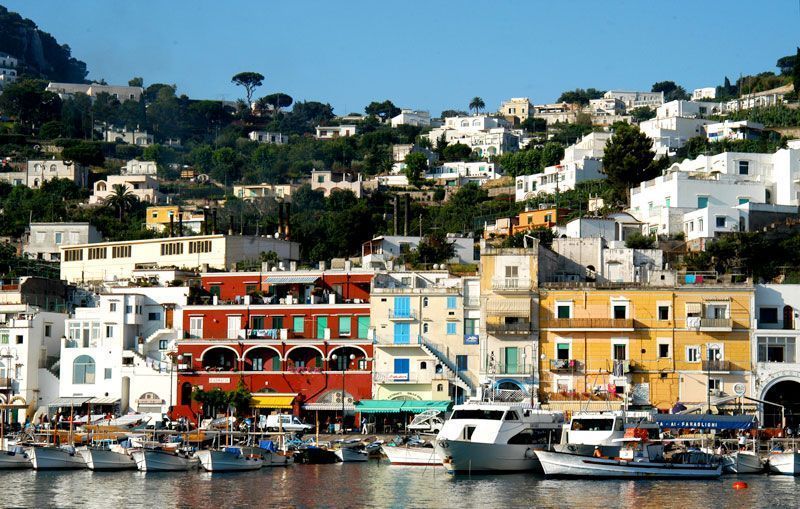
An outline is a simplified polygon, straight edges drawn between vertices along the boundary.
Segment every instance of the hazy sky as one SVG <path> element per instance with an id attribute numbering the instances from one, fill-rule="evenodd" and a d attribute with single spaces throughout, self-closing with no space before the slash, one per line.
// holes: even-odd
<path id="1" fill-rule="evenodd" d="M 582 87 L 648 90 L 654 81 L 673 80 L 690 89 L 720 84 L 724 78 L 774 69 L 775 59 L 793 52 L 800 43 L 800 0 L 706 2 L 694 0 L 632 1 L 506 1 L 438 0 L 393 2 L 386 0 L 341 1 L 141 0 L 119 2 L 91 0 L 0 0 L 4 6 L 30 19 L 72 49 L 73 56 L 87 63 L 91 79 L 105 78 L 109 83 L 124 84 L 133 76 L 143 76 L 146 85 L 158 82 L 177 84 L 179 92 L 194 98 L 229 99 L 243 97 L 242 90 L 229 83 L 232 75 L 241 71 L 259 71 L 267 77 L 256 96 L 282 90 L 295 98 L 330 102 L 338 115 L 360 110 L 371 101 L 389 98 L 398 106 L 429 110 L 434 114 L 449 108 L 466 109 L 471 97 L 481 95 L 489 109 L 495 109 L 504 98 L 528 96 L 535 102 L 552 102 L 564 90 Z"/>

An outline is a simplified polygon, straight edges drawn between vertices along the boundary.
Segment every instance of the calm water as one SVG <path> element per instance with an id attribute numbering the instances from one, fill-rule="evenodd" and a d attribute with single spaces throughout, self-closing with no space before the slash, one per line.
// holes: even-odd
<path id="1" fill-rule="evenodd" d="M 450 477 L 440 469 L 420 467 L 393 467 L 384 462 L 371 461 L 365 464 L 303 465 L 241 473 L 211 474 L 198 472 L 182 473 L 141 473 L 137 472 L 95 473 L 90 471 L 56 472 L 0 472 L 0 507 L 67 507 L 120 509 L 138 507 L 162 508 L 175 507 L 381 507 L 458 508 L 479 507 L 490 509 L 495 507 L 646 508 L 677 507 L 681 509 L 699 508 L 776 507 L 797 509 L 800 505 L 800 479 L 778 476 L 742 476 L 750 485 L 748 490 L 735 491 L 731 486 L 737 477 L 727 476 L 715 481 L 634 481 L 614 480 L 592 481 L 549 480 L 530 474 L 494 476 Z"/>

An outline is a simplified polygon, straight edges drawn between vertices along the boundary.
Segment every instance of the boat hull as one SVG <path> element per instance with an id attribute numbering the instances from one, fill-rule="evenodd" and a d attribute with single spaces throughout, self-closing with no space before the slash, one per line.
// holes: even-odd
<path id="1" fill-rule="evenodd" d="M 436 446 L 436 453 L 439 458 L 444 458 L 444 465 L 448 472 L 506 472 L 529 471 L 542 472 L 541 464 L 532 445 L 480 443 L 456 440 L 438 440 Z"/>
<path id="2" fill-rule="evenodd" d="M 169 451 L 151 450 L 138 450 L 131 453 L 134 459 L 138 470 L 148 472 L 187 471 L 197 467 L 199 462 L 197 458 L 191 456 L 181 455 Z"/>
<path id="3" fill-rule="evenodd" d="M 365 462 L 369 460 L 369 455 L 366 451 L 357 449 L 349 448 L 340 448 L 334 452 L 341 462 Z"/>
<path id="4" fill-rule="evenodd" d="M 21 469 L 32 468 L 32 463 L 28 454 L 23 451 L 0 451 L 0 470 L 11 469 Z"/>
<path id="5" fill-rule="evenodd" d="M 295 458 L 298 463 L 309 464 L 330 464 L 338 462 L 338 458 L 334 452 L 326 449 L 313 447 L 309 447 L 300 450 L 296 453 Z"/>
<path id="6" fill-rule="evenodd" d="M 436 453 L 435 448 L 421 447 L 414 447 L 398 446 L 394 447 L 388 446 L 382 446 L 381 450 L 387 457 L 391 464 L 396 465 L 442 465 L 442 460 Z"/>
<path id="7" fill-rule="evenodd" d="M 83 458 L 78 452 L 70 451 L 57 447 L 33 447 L 28 451 L 32 465 L 35 470 L 59 470 L 82 469 L 86 468 L 86 464 Z"/>
<path id="8" fill-rule="evenodd" d="M 612 478 L 691 478 L 695 479 L 716 478 L 721 475 L 721 466 L 701 465 L 669 464 L 646 462 L 630 462 L 621 460 L 569 454 L 550 451 L 536 451 L 546 476 L 557 477 Z"/>
<path id="9" fill-rule="evenodd" d="M 760 459 L 755 453 L 748 451 L 742 451 L 723 456 L 723 471 L 727 473 L 746 474 L 755 474 L 764 472 L 764 466 Z"/>
<path id="10" fill-rule="evenodd" d="M 264 462 L 260 457 L 250 456 L 222 450 L 201 450 L 194 453 L 200 462 L 200 466 L 205 470 L 211 472 L 222 472 L 249 471 L 261 469 Z"/>
<path id="11" fill-rule="evenodd" d="M 769 469 L 771 473 L 783 475 L 791 475 L 793 476 L 800 475 L 800 453 L 796 452 L 783 452 L 785 453 L 772 454 L 769 458 Z"/>
<path id="12" fill-rule="evenodd" d="M 120 452 L 113 451 L 105 449 L 95 449 L 90 448 L 79 451 L 89 469 L 95 471 L 135 470 L 137 467 L 135 460 L 130 455 Z"/>

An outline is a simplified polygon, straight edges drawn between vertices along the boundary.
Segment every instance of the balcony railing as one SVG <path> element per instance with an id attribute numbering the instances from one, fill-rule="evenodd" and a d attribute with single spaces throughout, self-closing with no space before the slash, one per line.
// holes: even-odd
<path id="1" fill-rule="evenodd" d="M 726 372 L 738 370 L 738 366 L 729 361 L 725 360 L 702 360 L 702 371 L 721 372 Z"/>
<path id="2" fill-rule="evenodd" d="M 501 363 L 497 364 L 496 368 L 493 374 L 502 375 L 526 375 L 531 376 L 533 373 L 533 366 L 530 364 L 512 364 L 510 365 Z"/>
<path id="3" fill-rule="evenodd" d="M 488 334 L 529 334 L 532 330 L 532 324 L 529 322 L 519 322 L 517 323 L 489 323 L 486 325 Z"/>
<path id="4" fill-rule="evenodd" d="M 7 389 L 11 387 L 12 379 L 10 378 L 5 377 L 1 377 L 0 380 L 0 389 Z"/>
<path id="5" fill-rule="evenodd" d="M 548 320 L 547 325 L 548 328 L 581 329 L 634 329 L 634 319 L 593 318 L 574 318 L 570 319 L 560 318 Z"/>
<path id="6" fill-rule="evenodd" d="M 580 366 L 579 361 L 574 359 L 552 359 L 550 362 L 550 371 L 555 372 L 565 372 L 578 371 Z"/>
<path id="7" fill-rule="evenodd" d="M 700 323 L 700 329 L 732 329 L 732 319 L 728 318 L 701 318 Z"/>
<path id="8" fill-rule="evenodd" d="M 416 320 L 416 313 L 413 311 L 409 311 L 389 309 L 389 318 L 392 320 Z"/>
<path id="9" fill-rule="evenodd" d="M 531 281 L 529 278 L 509 277 L 492 278 L 492 288 L 494 291 L 505 292 L 527 292 L 531 290 Z"/>
<path id="10" fill-rule="evenodd" d="M 426 371 L 427 372 L 407 373 L 381 372 L 375 372 L 373 375 L 373 379 L 375 383 L 388 383 L 411 384 L 426 384 L 431 382 L 436 375 Z M 444 378 L 444 374 L 440 374 L 440 378 Z"/>

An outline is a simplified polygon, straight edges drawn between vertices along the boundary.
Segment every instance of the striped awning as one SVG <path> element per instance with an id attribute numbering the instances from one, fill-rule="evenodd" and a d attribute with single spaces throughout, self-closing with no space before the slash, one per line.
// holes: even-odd
<path id="1" fill-rule="evenodd" d="M 510 316 L 529 317 L 531 312 L 531 301 L 528 299 L 488 299 L 487 304 L 487 314 L 505 316 Z"/>
<path id="2" fill-rule="evenodd" d="M 267 275 L 264 280 L 264 283 L 271 284 L 310 284 L 316 282 L 319 278 L 319 276 L 313 275 Z"/>
<path id="3" fill-rule="evenodd" d="M 702 303 L 696 302 L 690 302 L 686 303 L 686 313 L 702 313 L 703 309 L 702 308 Z"/>
<path id="4" fill-rule="evenodd" d="M 355 407 L 357 412 L 364 413 L 400 413 L 402 407 L 405 402 L 404 400 L 362 400 L 357 402 Z"/>
<path id="5" fill-rule="evenodd" d="M 52 408 L 76 406 L 80 406 L 88 402 L 93 398 L 85 397 L 60 397 L 49 403 L 48 407 Z"/>
<path id="6" fill-rule="evenodd" d="M 95 405 L 109 405 L 114 404 L 120 401 L 120 398 L 112 397 L 97 397 L 89 400 L 88 403 Z"/>
<path id="7" fill-rule="evenodd" d="M 294 400 L 296 396 L 294 395 L 253 395 L 250 404 L 251 408 L 282 409 L 291 409 Z"/>
<path id="8" fill-rule="evenodd" d="M 307 403 L 302 406 L 303 410 L 316 411 L 331 411 L 342 410 L 342 404 L 332 403 L 313 403 Z M 345 411 L 355 411 L 355 405 L 351 403 L 345 403 L 344 407 Z"/>

